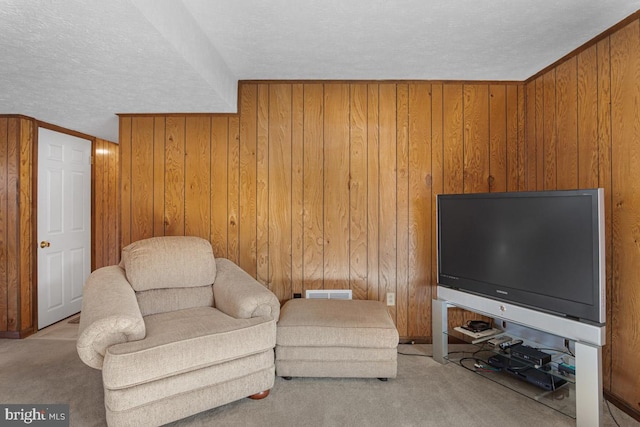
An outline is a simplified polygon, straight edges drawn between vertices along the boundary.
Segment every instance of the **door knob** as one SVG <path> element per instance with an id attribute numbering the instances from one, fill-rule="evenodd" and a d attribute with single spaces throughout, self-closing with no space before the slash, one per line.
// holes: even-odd
<path id="1" fill-rule="evenodd" d="M 41 241 L 40 246 L 41 248 L 50 247 L 50 242 L 46 241 Z"/>

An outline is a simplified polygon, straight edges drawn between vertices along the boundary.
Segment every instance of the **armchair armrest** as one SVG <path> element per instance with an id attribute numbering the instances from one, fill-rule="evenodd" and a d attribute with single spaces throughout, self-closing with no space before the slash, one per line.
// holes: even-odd
<path id="1" fill-rule="evenodd" d="M 246 318 L 266 316 L 272 317 L 276 322 L 279 318 L 280 304 L 278 299 L 273 293 L 228 259 L 216 258 L 217 273 L 213 288 L 215 307 L 226 314 L 236 318 Z"/>
<path id="2" fill-rule="evenodd" d="M 83 299 L 78 339 L 76 345 L 78 353 L 82 361 L 89 366 L 98 369 L 102 368 L 104 356 L 108 348 L 114 344 L 137 340 L 144 338 L 146 333 L 144 321 L 138 305 L 135 293 L 126 278 L 124 270 L 118 266 L 109 266 L 94 271 L 88 278 L 83 291 Z"/>

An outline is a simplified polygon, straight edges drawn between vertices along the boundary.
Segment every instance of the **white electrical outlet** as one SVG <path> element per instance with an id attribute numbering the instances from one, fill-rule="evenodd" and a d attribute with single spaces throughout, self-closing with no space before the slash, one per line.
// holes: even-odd
<path id="1" fill-rule="evenodd" d="M 386 295 L 386 300 L 387 306 L 395 306 L 396 302 L 395 295 L 396 294 L 392 292 L 388 292 Z"/>

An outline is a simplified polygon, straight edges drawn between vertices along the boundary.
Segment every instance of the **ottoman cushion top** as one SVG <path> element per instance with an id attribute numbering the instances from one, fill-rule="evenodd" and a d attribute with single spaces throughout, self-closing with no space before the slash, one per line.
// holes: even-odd
<path id="1" fill-rule="evenodd" d="M 287 346 L 332 347 L 397 348 L 399 339 L 398 332 L 384 304 L 378 301 L 359 300 L 313 299 L 292 299 L 283 306 L 277 328 L 277 345 Z"/>

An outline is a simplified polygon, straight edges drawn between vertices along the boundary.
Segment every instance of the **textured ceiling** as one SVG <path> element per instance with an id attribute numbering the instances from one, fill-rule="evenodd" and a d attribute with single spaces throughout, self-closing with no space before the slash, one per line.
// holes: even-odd
<path id="1" fill-rule="evenodd" d="M 238 79 L 331 79 L 524 80 L 639 9 L 640 0 L 431 0 L 212 0 L 0 0 L 0 113 L 21 114 L 117 142 L 118 122 L 115 113 L 164 112 L 236 112 Z"/>

